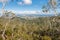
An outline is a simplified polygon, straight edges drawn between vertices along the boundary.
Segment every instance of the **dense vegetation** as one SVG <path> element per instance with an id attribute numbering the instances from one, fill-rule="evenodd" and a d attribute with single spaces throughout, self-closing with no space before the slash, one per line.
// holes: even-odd
<path id="1" fill-rule="evenodd" d="M 52 16 L 54 17 L 41 17 L 30 20 L 29 19 L 25 19 L 18 17 L 14 17 L 9 19 L 9 18 L 0 17 L 0 40 L 60 40 L 60 16 L 55 16 L 57 17 Z"/>
<path id="2" fill-rule="evenodd" d="M 59 7 L 60 2 L 59 4 L 59 2 L 60 0 L 56 1 L 57 0 L 49 0 L 47 4 L 42 7 L 44 13 L 47 13 L 51 11 L 48 9 L 52 9 L 54 11 L 55 15 L 56 16 L 50 17 L 41 17 L 32 19 L 32 20 L 20 18 L 21 17 L 14 17 L 14 15 L 12 12 L 13 16 L 12 14 L 13 17 L 12 18 L 10 13 L 9 15 L 10 12 L 7 13 L 5 17 L 4 14 L 1 18 L 0 16 L 0 40 L 60 40 L 60 14 L 58 17 L 57 14 L 59 12 L 56 11 L 57 7 Z M 5 13 L 5 10 L 4 9 L 7 2 L 8 1 L 2 0 L 4 1 L 0 1 L 3 5 L 2 8 L 2 13 L 6 14 Z M 13 1 L 15 0 L 11 0 Z M 18 1 L 19 0 L 17 0 L 17 1 Z M 6 16 L 7 16 L 7 17 L 6 18 Z"/>

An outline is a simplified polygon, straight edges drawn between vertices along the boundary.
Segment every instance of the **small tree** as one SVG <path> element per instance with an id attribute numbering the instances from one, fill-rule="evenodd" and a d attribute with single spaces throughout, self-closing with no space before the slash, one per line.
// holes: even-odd
<path id="1" fill-rule="evenodd" d="M 44 13 L 50 11 L 49 9 L 52 9 L 50 10 L 54 11 L 55 16 L 57 16 L 57 12 L 58 13 L 56 9 L 58 8 L 59 4 L 59 0 L 48 0 L 47 7 L 45 4 L 43 7 L 44 10 L 43 11 Z"/>

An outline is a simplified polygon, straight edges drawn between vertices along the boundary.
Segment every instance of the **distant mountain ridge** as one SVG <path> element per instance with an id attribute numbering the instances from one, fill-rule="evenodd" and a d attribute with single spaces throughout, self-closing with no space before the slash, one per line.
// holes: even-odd
<path id="1" fill-rule="evenodd" d="M 54 16 L 54 14 L 17 14 L 17 16 L 30 16 L 31 17 L 36 16 L 40 17 L 49 16 Z"/>

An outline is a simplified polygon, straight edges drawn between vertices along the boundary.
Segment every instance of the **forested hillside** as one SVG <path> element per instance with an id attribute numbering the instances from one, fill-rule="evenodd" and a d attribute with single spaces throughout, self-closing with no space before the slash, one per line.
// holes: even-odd
<path id="1" fill-rule="evenodd" d="M 0 17 L 0 40 L 60 40 L 60 16 L 54 16 L 52 17 L 41 17 L 30 20 L 31 19 L 24 19 L 19 17 L 15 17 L 8 19 L 10 18 Z"/>

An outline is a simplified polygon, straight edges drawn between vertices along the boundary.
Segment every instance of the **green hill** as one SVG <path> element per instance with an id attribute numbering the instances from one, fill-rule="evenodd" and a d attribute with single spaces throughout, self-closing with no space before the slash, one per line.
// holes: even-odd
<path id="1" fill-rule="evenodd" d="M 53 17 L 39 17 L 39 18 L 36 18 L 31 20 L 30 19 L 24 19 L 24 18 L 21 18 L 16 16 L 9 19 L 10 18 L 0 17 L 0 40 L 4 40 L 5 39 L 5 40 L 60 40 L 60 16 L 56 16 L 56 17 L 53 16 Z M 4 34 L 3 33 L 4 33 Z M 3 35 L 3 36 L 2 35 Z"/>

